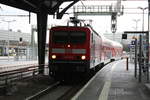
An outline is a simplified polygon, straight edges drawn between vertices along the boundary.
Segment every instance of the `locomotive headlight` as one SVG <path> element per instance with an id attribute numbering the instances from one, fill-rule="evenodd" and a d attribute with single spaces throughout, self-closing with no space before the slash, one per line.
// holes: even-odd
<path id="1" fill-rule="evenodd" d="M 80 59 L 85 60 L 86 58 L 86 56 L 84 55 L 80 57 L 82 58 Z"/>
<path id="2" fill-rule="evenodd" d="M 56 59 L 56 55 L 52 55 L 52 59 Z"/>
<path id="3" fill-rule="evenodd" d="M 70 45 L 68 43 L 67 47 L 70 48 Z"/>

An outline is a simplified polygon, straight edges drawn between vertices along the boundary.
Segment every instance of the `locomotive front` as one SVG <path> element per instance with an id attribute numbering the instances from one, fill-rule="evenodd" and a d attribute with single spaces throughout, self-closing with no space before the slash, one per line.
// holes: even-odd
<path id="1" fill-rule="evenodd" d="M 84 72 L 88 69 L 89 65 L 89 61 L 90 49 L 89 47 L 90 43 L 90 31 L 88 28 L 82 27 L 65 27 L 59 26 L 61 27 L 53 27 L 50 31 L 49 48 L 49 63 L 50 75 L 55 76 L 57 76 L 63 73 L 72 72 Z"/>

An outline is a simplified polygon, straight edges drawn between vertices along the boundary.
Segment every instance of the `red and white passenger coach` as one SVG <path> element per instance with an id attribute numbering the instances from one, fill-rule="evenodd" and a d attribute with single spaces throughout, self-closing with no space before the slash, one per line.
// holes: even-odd
<path id="1" fill-rule="evenodd" d="M 115 60 L 115 58 L 120 56 L 121 54 L 122 56 L 122 48 L 123 48 L 121 44 L 107 39 L 102 36 L 96 32 L 88 25 L 86 26 L 59 26 L 53 27 L 50 29 L 49 48 L 49 65 L 50 75 L 56 78 L 57 77 L 58 77 L 65 73 L 71 73 L 75 72 L 75 73 L 79 72 L 82 73 L 86 73 L 90 72 L 91 68 L 95 70 L 97 66 L 101 65 L 99 64 L 104 64 L 106 61 Z"/>

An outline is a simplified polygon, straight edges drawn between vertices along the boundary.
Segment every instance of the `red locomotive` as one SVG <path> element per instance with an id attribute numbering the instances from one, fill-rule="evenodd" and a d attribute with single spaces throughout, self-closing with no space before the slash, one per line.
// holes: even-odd
<path id="1" fill-rule="evenodd" d="M 122 45 L 118 43 L 107 39 L 103 37 L 96 32 L 88 25 L 85 26 L 62 26 L 52 27 L 50 30 L 49 49 L 49 69 L 50 75 L 56 78 L 57 78 L 61 76 L 65 73 L 71 73 L 75 72 L 86 73 L 90 72 L 91 68 L 95 70 L 98 65 L 106 63 L 104 62 L 109 60 L 111 59 L 115 59 L 113 58 L 122 54 Z"/>

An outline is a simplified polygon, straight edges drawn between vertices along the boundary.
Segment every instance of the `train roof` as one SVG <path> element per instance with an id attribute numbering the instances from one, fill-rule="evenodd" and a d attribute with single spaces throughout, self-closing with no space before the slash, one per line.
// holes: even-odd
<path id="1" fill-rule="evenodd" d="M 99 34 L 90 26 L 89 26 L 96 34 L 102 38 L 102 40 L 103 44 L 110 47 L 123 48 L 122 44 L 118 42 L 111 40 L 105 37 L 101 34 Z"/>
<path id="2" fill-rule="evenodd" d="M 55 26 L 50 29 L 55 28 L 66 28 L 68 27 L 75 28 L 73 27 L 78 28 L 87 28 L 87 26 L 81 26 L 83 27 L 79 26 Z"/>
<path id="3" fill-rule="evenodd" d="M 123 48 L 122 44 L 118 42 L 108 39 L 102 35 L 101 34 L 103 44 L 106 46 L 119 48 Z"/>

